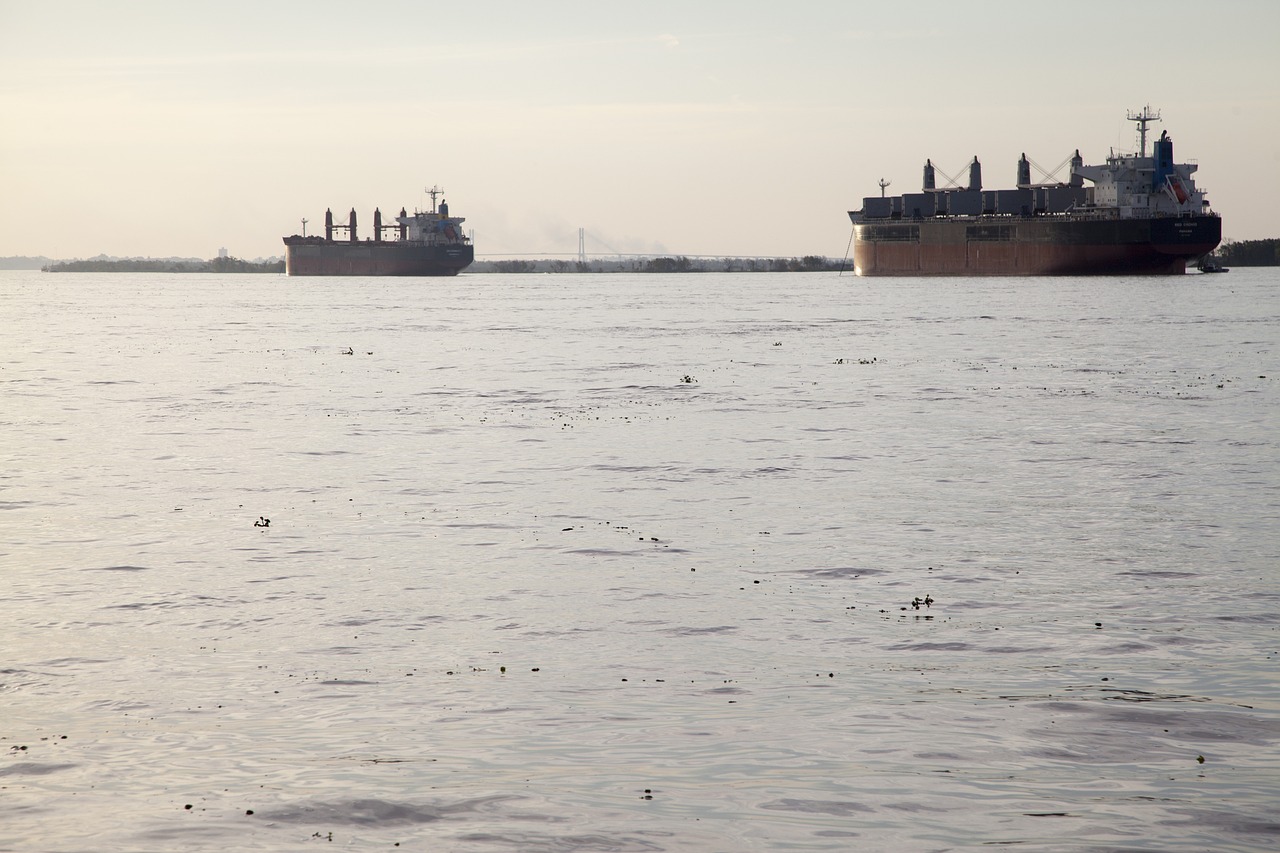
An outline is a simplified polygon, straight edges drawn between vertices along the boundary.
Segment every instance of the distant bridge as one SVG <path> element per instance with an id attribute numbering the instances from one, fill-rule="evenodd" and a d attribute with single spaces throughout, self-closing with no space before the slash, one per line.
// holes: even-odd
<path id="1" fill-rule="evenodd" d="M 494 260 L 536 258 L 560 259 L 583 262 L 590 260 L 666 257 L 682 257 L 701 260 L 732 259 L 761 259 L 765 260 L 788 259 L 797 256 L 791 255 L 740 255 L 728 253 L 696 253 L 665 251 L 635 252 L 620 252 L 600 239 L 580 228 L 577 235 L 579 248 L 577 252 L 518 252 L 476 253 L 475 258 Z M 586 247 L 588 238 L 606 251 L 587 252 Z"/>

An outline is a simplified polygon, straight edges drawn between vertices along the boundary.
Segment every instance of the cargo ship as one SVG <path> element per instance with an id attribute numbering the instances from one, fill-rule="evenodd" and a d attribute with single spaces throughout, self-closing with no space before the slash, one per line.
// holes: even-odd
<path id="1" fill-rule="evenodd" d="M 334 224 L 332 210 L 326 210 L 324 237 L 305 235 L 306 219 L 302 220 L 304 234 L 283 237 L 286 248 L 286 273 L 291 276 L 453 276 L 474 261 L 474 247 L 462 229 L 463 217 L 450 216 L 448 202 L 441 199 L 437 209 L 437 199 L 443 193 L 437 186 L 427 191 L 431 198 L 431 210 L 427 212 L 415 211 L 411 216 L 402 208 L 394 224 L 383 225 L 380 210 L 374 209 L 372 237 L 359 240 L 356 211 L 352 209 L 346 224 Z M 335 233 L 340 233 L 342 239 L 335 239 Z"/>
<path id="2" fill-rule="evenodd" d="M 1111 154 L 1101 166 L 1085 166 L 1078 149 L 1070 159 L 1070 179 L 1064 183 L 1031 183 L 1031 163 L 1024 153 L 1018 163 L 1015 189 L 983 190 L 979 158 L 970 161 L 967 186 L 936 187 L 936 170 L 930 159 L 924 164 L 922 192 L 885 197 L 888 181 L 879 181 L 881 196 L 864 198 L 861 210 L 848 212 L 853 225 L 854 273 L 865 276 L 1084 275 L 1183 274 L 1188 263 L 1210 253 L 1221 241 L 1221 220 L 1192 178 L 1199 165 L 1174 162 L 1172 139 L 1163 131 L 1147 156 L 1147 124 L 1161 117 L 1147 108 L 1126 118 L 1137 123 L 1139 146 L 1138 154 Z"/>

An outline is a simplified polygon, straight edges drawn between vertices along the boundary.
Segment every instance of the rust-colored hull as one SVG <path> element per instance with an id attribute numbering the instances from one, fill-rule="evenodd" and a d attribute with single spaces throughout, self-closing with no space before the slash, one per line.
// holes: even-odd
<path id="1" fill-rule="evenodd" d="M 286 273 L 291 276 L 452 276 L 471 264 L 474 258 L 474 249 L 470 244 L 420 245 L 407 242 L 382 242 L 368 241 L 355 243 L 308 238 L 286 237 Z"/>
<path id="2" fill-rule="evenodd" d="M 854 219 L 854 258 L 856 274 L 868 276 L 1015 275 L 1160 275 L 1185 273 L 1187 261 L 1211 252 L 1221 240 L 1221 221 L 1216 215 L 1161 219 L 1091 219 L 1067 217 L 997 217 L 947 218 L 866 222 Z"/>

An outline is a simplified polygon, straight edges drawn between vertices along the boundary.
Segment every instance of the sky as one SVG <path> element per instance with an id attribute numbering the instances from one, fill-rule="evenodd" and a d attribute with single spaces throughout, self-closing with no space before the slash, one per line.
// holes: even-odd
<path id="1" fill-rule="evenodd" d="M 353 207 L 366 234 L 375 206 L 386 216 L 431 205 L 426 189 L 437 184 L 474 238 L 478 257 L 576 256 L 581 228 L 588 253 L 844 257 L 851 236 L 847 212 L 889 179 L 891 194 L 918 190 L 925 158 L 959 181 L 977 155 L 987 188 L 1012 187 L 1021 153 L 1050 174 L 1078 148 L 1088 165 L 1138 146 L 1127 112 L 1151 105 L 1175 143 L 1175 160 L 1198 162 L 1197 182 L 1224 220 L 1224 237 L 1240 240 L 1280 237 L 1280 10 L 1277 0 L 933 2 L 651 0 L 643 3 L 484 0 L 205 2 L 83 2 L 0 0 L 0 255 L 214 257 L 220 249 L 245 259 L 283 255 L 282 236 L 321 228 L 326 207 L 342 222 Z"/>

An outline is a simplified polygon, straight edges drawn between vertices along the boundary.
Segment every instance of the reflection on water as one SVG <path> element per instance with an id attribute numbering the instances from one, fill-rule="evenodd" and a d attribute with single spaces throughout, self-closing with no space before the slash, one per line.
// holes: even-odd
<path id="1" fill-rule="evenodd" d="M 10 334 L 0 358 L 0 554 L 6 610 L 0 678 L 1 849 L 291 850 L 322 841 L 352 848 L 565 851 L 944 849 L 1267 849 L 1276 845 L 1280 730 L 1276 408 L 1279 283 L 1270 269 L 1207 278 L 864 281 L 832 274 L 469 276 L 443 282 L 230 276 L 3 274 L 0 313 Z"/>

